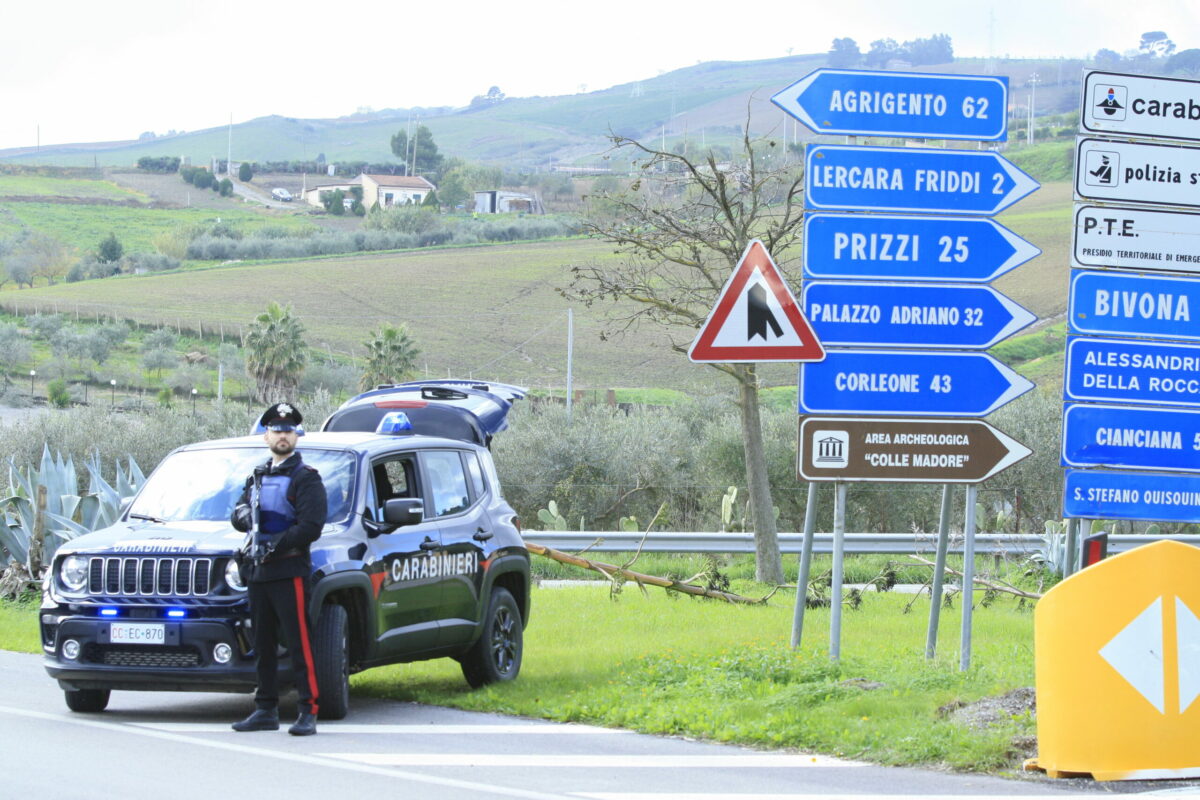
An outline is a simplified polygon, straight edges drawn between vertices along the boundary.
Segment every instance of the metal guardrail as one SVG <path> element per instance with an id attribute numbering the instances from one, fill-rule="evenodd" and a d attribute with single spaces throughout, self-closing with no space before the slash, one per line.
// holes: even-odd
<path id="1" fill-rule="evenodd" d="M 736 532 L 653 532 L 645 536 L 642 552 L 677 553 L 755 553 L 753 534 Z M 635 532 L 601 531 L 526 531 L 521 532 L 527 541 L 567 552 L 577 552 L 584 549 L 595 552 L 633 552 L 642 542 L 643 534 Z M 844 552 L 848 554 L 913 554 L 936 551 L 937 534 L 845 533 Z M 977 534 L 975 538 L 975 554 L 1031 554 L 1045 548 L 1043 536 L 1032 534 Z M 1184 535 L 1168 537 L 1154 537 L 1141 535 L 1109 535 L 1108 546 L 1109 554 L 1124 552 L 1141 545 L 1167 538 L 1200 547 L 1200 535 Z M 782 554 L 800 554 L 804 538 L 802 533 L 779 533 L 779 543 Z M 833 533 L 815 533 L 812 552 L 820 554 L 833 553 Z M 962 534 L 951 535 L 949 552 L 963 552 Z"/>

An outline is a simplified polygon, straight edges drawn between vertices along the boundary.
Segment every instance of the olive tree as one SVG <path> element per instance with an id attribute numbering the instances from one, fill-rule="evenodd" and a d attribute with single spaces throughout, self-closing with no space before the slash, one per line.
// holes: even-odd
<path id="1" fill-rule="evenodd" d="M 760 239 L 786 272 L 788 255 L 802 234 L 802 173 L 781 154 L 783 147 L 771 139 L 751 138 L 748 125 L 732 162 L 723 162 L 711 151 L 695 157 L 649 146 L 622 135 L 611 134 L 613 156 L 634 158 L 639 174 L 627 191 L 603 192 L 592 198 L 584 227 L 592 235 L 614 244 L 621 258 L 574 266 L 570 285 L 562 290 L 565 297 L 591 305 L 602 301 L 608 310 L 606 336 L 647 322 L 665 327 L 672 349 L 684 356 L 693 337 L 706 319 L 726 281 L 752 240 Z M 719 363 L 710 365 L 737 383 L 746 478 L 756 543 L 756 577 L 763 582 L 782 583 L 783 575 L 759 410 L 759 383 L 754 363 Z"/>

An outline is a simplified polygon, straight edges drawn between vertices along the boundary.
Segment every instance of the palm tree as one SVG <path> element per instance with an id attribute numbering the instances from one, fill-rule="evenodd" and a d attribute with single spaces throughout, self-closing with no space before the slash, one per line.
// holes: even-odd
<path id="1" fill-rule="evenodd" d="M 365 343 L 368 353 L 365 370 L 360 382 L 361 388 L 366 391 L 380 384 L 397 383 L 410 376 L 415 370 L 415 363 L 420 351 L 411 337 L 405 324 L 395 325 L 386 322 L 373 334 L 371 339 Z"/>
<path id="2" fill-rule="evenodd" d="M 257 316 L 246 334 L 244 343 L 247 374 L 254 380 L 257 399 L 261 402 L 293 400 L 307 360 L 306 346 L 303 337 L 305 330 L 303 324 L 294 316 L 290 305 L 282 307 L 273 300 L 264 312 Z"/>

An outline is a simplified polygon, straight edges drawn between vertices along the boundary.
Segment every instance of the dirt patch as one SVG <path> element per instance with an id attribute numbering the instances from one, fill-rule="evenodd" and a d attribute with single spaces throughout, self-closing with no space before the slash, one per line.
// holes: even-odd
<path id="1" fill-rule="evenodd" d="M 938 715 L 957 724 L 982 731 L 1019 716 L 1028 715 L 1032 718 L 1036 718 L 1036 693 L 1034 687 L 1021 687 L 999 696 L 987 697 L 971 703 L 958 702 L 949 704 L 938 709 Z M 1014 757 L 1020 761 L 1037 756 L 1037 740 L 1035 735 L 1017 735 L 1010 741 Z"/>
<path id="2" fill-rule="evenodd" d="M 987 729 L 1000 722 L 1025 714 L 1036 715 L 1036 695 L 1034 687 L 1021 687 L 999 696 L 983 698 L 972 703 L 952 703 L 939 709 L 937 713 L 953 722 L 979 730 Z"/>

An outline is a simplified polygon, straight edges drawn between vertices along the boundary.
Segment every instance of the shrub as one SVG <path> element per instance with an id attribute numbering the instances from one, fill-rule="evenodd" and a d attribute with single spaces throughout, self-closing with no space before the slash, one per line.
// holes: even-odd
<path id="1" fill-rule="evenodd" d="M 57 408 L 65 408 L 71 406 L 71 396 L 63 379 L 59 378 L 49 382 L 47 386 L 47 393 L 49 403 Z"/>
<path id="2" fill-rule="evenodd" d="M 126 271 L 133 273 L 154 272 L 178 268 L 182 265 L 180 259 L 161 253 L 156 253 L 145 251 L 129 254 L 126 259 L 127 265 Z"/>
<path id="3" fill-rule="evenodd" d="M 62 316 L 57 314 L 36 314 L 26 318 L 26 323 L 34 337 L 48 341 L 62 328 L 65 322 Z"/>
<path id="4" fill-rule="evenodd" d="M 232 181 L 228 178 L 223 178 L 216 188 L 221 196 L 226 197 L 232 196 L 234 192 Z M 247 166 L 244 163 L 243 166 Z"/>
<path id="5" fill-rule="evenodd" d="M 167 174 L 177 172 L 180 166 L 181 160 L 179 157 L 170 157 L 166 156 L 160 157 L 143 156 L 137 160 L 137 168 L 150 172 L 161 173 Z"/>
<path id="6" fill-rule="evenodd" d="M 109 236 L 100 242 L 97 253 L 98 260 L 103 263 L 112 263 L 118 261 L 122 256 L 124 252 L 124 248 L 114 234 L 110 232 Z"/>
<path id="7" fill-rule="evenodd" d="M 238 176 L 239 181 L 244 182 L 252 181 L 253 173 L 251 166 L 248 162 L 242 162 L 239 167 Z"/>

